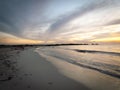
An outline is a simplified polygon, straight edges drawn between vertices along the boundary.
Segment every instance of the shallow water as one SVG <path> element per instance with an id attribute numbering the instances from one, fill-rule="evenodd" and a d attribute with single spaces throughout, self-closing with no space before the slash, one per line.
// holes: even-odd
<path id="1" fill-rule="evenodd" d="M 80 45 L 82 46 L 62 46 L 58 47 L 51 49 L 53 48 L 47 48 L 47 52 L 46 49 L 41 49 L 41 48 L 39 49 L 44 51 L 42 53 L 58 58 L 61 58 L 59 59 L 64 60 L 70 63 L 77 65 L 81 67 L 92 69 L 108 75 L 118 78 L 120 78 L 120 50 L 118 45 L 112 46 L 106 45 L 108 46 L 96 45 L 84 46 Z"/>
<path id="2" fill-rule="evenodd" d="M 53 47 L 37 48 L 36 50 L 39 54 L 45 58 L 48 58 L 48 62 L 49 61 L 58 68 L 59 71 L 69 77 L 81 82 L 85 82 L 86 85 L 91 79 L 89 79 L 86 77 L 89 77 L 91 74 L 86 71 L 87 70 L 92 70 L 93 72 L 92 76 L 89 78 L 92 78 L 93 81 L 97 82 L 96 84 L 94 82 L 94 85 L 89 83 L 88 87 L 90 87 L 95 90 L 104 90 L 109 88 L 107 87 L 112 87 L 108 89 L 111 90 L 119 90 L 120 88 L 120 50 L 119 45 L 111 45 L 113 46 L 105 45 L 88 45 L 82 46 L 83 45 L 79 46 L 67 46 Z M 66 66 L 63 68 L 61 67 L 68 64 L 66 64 L 66 62 L 70 64 L 71 64 L 78 67 L 79 68 L 83 68 L 84 70 L 80 70 L 84 72 L 84 74 L 88 74 L 89 75 L 85 77 L 88 79 L 80 80 L 82 79 L 79 80 L 80 76 L 84 75 L 78 72 L 79 71 L 74 68 L 70 68 L 72 67 Z M 74 70 L 74 71 L 77 75 L 81 75 L 76 78 L 76 75 L 73 74 L 74 75 L 70 76 L 71 74 L 70 72 L 64 71 L 64 69 L 66 69 L 66 67 L 67 67 L 71 70 L 69 71 Z M 112 84 L 112 82 L 117 82 L 113 84 L 115 85 L 114 86 L 110 86 L 105 83 Z M 62 64 L 62 66 L 60 65 L 59 64 L 60 62 L 65 62 L 65 63 Z M 99 82 L 103 82 L 103 84 L 99 83 Z M 95 73 L 97 76 L 97 77 L 94 75 Z M 97 85 L 95 84 L 99 85 L 100 86 L 95 86 Z M 94 72 L 98 72 L 97 74 Z M 53 61 L 51 60 L 56 59 Z M 58 61 L 58 62 L 55 61 L 59 60 Z M 65 73 L 67 72 L 67 74 Z M 101 81 L 100 79 L 101 77 Z M 110 78 L 107 78 L 108 77 Z M 97 81 L 96 80 L 97 78 Z"/>
<path id="3" fill-rule="evenodd" d="M 64 48 L 69 49 L 75 49 L 86 50 L 99 51 L 113 52 L 120 53 L 120 45 L 75 45 L 77 46 L 73 45 L 75 46 L 61 46 L 59 47 L 66 49 Z"/>

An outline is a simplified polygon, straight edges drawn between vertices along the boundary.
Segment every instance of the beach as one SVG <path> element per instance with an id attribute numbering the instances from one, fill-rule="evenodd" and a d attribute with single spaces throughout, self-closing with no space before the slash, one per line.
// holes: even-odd
<path id="1" fill-rule="evenodd" d="M 33 48 L 31 47 L 23 49 L 17 49 L 7 50 L 10 51 L 6 54 L 10 54 L 14 56 L 9 57 L 10 62 L 14 61 L 14 65 L 12 62 L 12 66 L 9 67 L 14 67 L 12 70 L 9 68 L 7 72 L 5 68 L 4 68 L 7 74 L 8 75 L 4 75 L 4 78 L 0 78 L 0 90 L 120 90 L 120 80 L 119 75 L 120 77 L 119 69 L 120 71 L 119 65 L 120 67 L 120 60 L 119 62 L 120 57 L 118 55 L 116 56 L 113 55 L 111 59 L 117 58 L 117 61 L 107 60 L 108 55 L 105 52 L 104 59 L 107 59 L 103 61 L 97 60 L 98 56 L 97 55 L 101 55 L 101 53 L 99 54 L 99 53 L 93 56 L 88 52 L 86 53 L 82 53 L 71 50 L 69 49 L 73 49 L 75 48 L 57 47 L 53 46 L 49 47 L 45 46 L 47 47 L 39 47 Z M 112 65 L 114 66 L 110 67 L 111 63 Z M 7 49 L 3 49 L 3 51 L 5 50 Z M 10 81 L 9 77 L 11 77 Z"/>

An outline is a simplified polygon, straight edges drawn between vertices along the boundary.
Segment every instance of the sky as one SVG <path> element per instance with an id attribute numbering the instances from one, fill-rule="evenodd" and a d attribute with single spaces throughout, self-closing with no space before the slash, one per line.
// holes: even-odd
<path id="1" fill-rule="evenodd" d="M 120 0 L 0 0 L 0 44 L 36 44 L 57 43 L 84 43 L 88 42 L 107 43 L 120 43 Z"/>

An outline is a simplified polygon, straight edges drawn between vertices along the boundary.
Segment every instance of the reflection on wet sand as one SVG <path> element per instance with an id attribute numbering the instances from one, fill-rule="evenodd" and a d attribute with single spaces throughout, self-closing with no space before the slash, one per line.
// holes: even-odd
<path id="1" fill-rule="evenodd" d="M 8 60 L 9 58 L 10 62 L 15 61 L 15 63 L 11 63 L 10 65 L 12 65 L 9 67 L 14 67 L 17 71 L 12 71 L 11 73 L 7 71 L 5 69 L 7 68 L 3 68 L 3 70 L 5 70 L 5 73 L 9 74 L 5 79 L 1 80 L 0 83 L 0 90 L 33 90 L 90 90 L 89 88 L 84 85 L 73 80 L 59 73 L 57 68 L 52 65 L 52 64 L 45 60 L 46 59 L 40 56 L 35 52 L 33 52 L 33 49 L 24 50 L 24 51 L 20 49 L 16 48 L 12 49 L 12 52 L 10 48 L 8 49 L 2 49 L 9 51 L 6 55 L 5 53 L 3 54 L 1 53 L 2 56 L 9 55 L 12 57 L 5 58 Z M 9 80 L 8 80 L 10 75 L 11 76 L 13 74 L 15 75 Z M 5 83 L 4 84 L 3 80 L 5 81 Z M 1 63 L 3 66 L 5 65 Z M 3 60 L 5 60 L 4 58 Z M 12 68 L 8 68 L 10 69 Z"/>

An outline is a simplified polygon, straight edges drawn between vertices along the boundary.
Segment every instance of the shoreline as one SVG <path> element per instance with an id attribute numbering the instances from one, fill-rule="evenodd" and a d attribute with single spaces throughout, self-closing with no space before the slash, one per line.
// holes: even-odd
<path id="1" fill-rule="evenodd" d="M 57 68 L 53 66 L 50 62 L 46 61 L 44 58 L 40 57 L 41 56 L 37 53 L 33 51 L 35 49 L 30 49 L 26 50 L 23 50 L 25 51 L 21 52 L 20 57 L 17 63 L 18 63 L 18 68 L 20 68 L 19 72 L 17 73 L 19 74 L 18 77 L 16 77 L 9 81 L 4 82 L 6 83 L 1 83 L 0 87 L 2 87 L 1 90 L 23 90 L 21 89 L 26 90 L 81 90 L 79 89 L 84 90 L 91 90 L 86 87 L 86 86 L 71 79 L 66 77 L 58 72 Z"/>
<path id="2" fill-rule="evenodd" d="M 71 63 L 67 63 L 69 62 L 65 61 L 70 58 L 68 57 L 63 57 L 67 59 L 66 60 L 64 59 L 62 61 L 62 57 L 61 54 L 59 54 L 61 58 L 54 57 L 46 54 L 45 52 L 50 53 L 52 52 L 53 54 L 56 53 L 56 49 L 58 48 L 47 47 L 41 48 L 41 47 L 39 48 L 25 48 L 24 50 L 20 51 L 19 55 L 16 55 L 20 58 L 17 58 L 17 66 L 15 66 L 19 69 L 17 72 L 17 77 L 15 77 L 12 79 L 8 81 L 2 82 L 0 84 L 0 89 L 3 90 L 44 90 L 119 90 L 119 83 L 120 83 L 119 79 L 106 75 L 103 74 L 94 70 L 92 70 L 75 65 Z M 68 52 L 61 51 L 63 52 L 63 54 Z M 59 52 L 58 50 L 57 52 Z"/>

